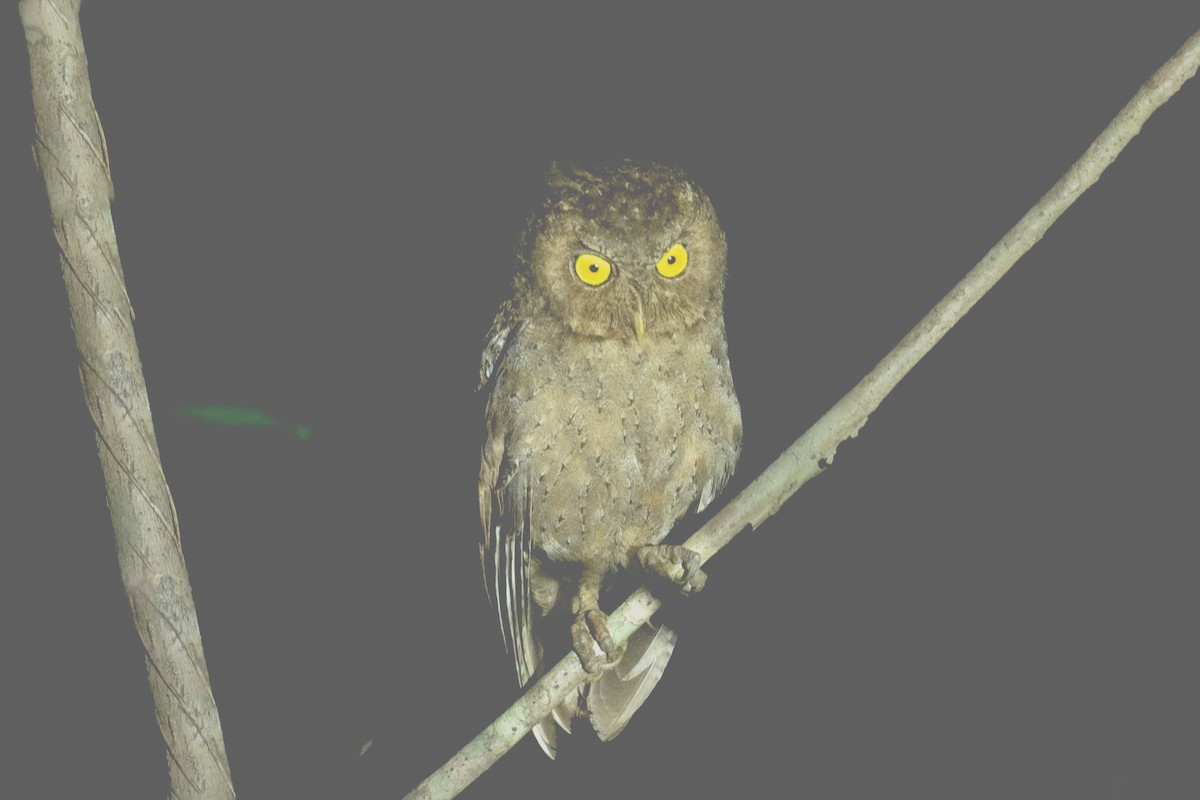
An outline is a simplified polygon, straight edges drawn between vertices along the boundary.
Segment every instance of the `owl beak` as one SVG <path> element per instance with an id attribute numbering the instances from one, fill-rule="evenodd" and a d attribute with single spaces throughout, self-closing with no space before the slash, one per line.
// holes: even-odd
<path id="1" fill-rule="evenodd" d="M 640 295 L 635 295 L 636 299 L 636 307 L 634 311 L 634 331 L 638 342 L 640 343 L 644 337 L 645 329 L 644 317 L 642 308 L 642 304 Z"/>

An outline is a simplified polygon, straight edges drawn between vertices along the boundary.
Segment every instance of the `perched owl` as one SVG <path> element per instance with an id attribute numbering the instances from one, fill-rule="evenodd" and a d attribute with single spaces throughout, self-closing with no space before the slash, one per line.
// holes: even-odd
<path id="1" fill-rule="evenodd" d="M 686 591 L 698 590 L 706 580 L 696 553 L 661 541 L 688 509 L 703 509 L 723 487 L 735 467 L 741 440 L 741 420 L 728 360 L 722 307 L 726 268 L 726 242 L 708 197 L 679 170 L 625 162 L 593 173 L 551 166 L 547 179 L 548 197 L 521 237 L 513 297 L 501 306 L 482 355 L 481 387 L 492 381 L 479 482 L 483 575 L 522 686 L 543 672 L 542 636 L 554 623 L 564 629 L 592 680 L 554 711 L 553 718 L 568 732 L 572 717 L 587 714 L 601 739 L 616 737 L 658 681 L 675 645 L 675 634 L 665 626 L 641 628 L 623 647 L 616 647 L 598 602 L 602 582 L 611 572 L 633 564 L 672 580 Z M 548 717 L 532 730 L 543 750 L 553 759 L 556 751 L 554 722 Z"/>

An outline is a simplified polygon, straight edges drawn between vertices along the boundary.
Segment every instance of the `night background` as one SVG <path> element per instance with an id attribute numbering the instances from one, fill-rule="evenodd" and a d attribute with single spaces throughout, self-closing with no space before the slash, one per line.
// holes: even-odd
<path id="1" fill-rule="evenodd" d="M 402 797 L 518 697 L 514 672 L 479 577 L 476 487 L 484 395 L 475 391 L 479 351 L 498 304 L 509 295 L 515 241 L 550 161 L 630 157 L 681 166 L 709 193 L 730 242 L 726 326 L 746 431 L 741 461 L 720 507 L 857 382 L 1061 175 L 1144 81 L 1200 26 L 1198 9 L 1174 2 L 1107 11 L 1086 3 L 819 9 L 621 14 L 598 4 L 581 16 L 380 5 L 85 3 L 83 33 L 116 184 L 115 225 L 164 466 L 172 491 L 235 786 L 242 798 Z M 528 737 L 462 796 L 544 798 L 737 796 L 1196 797 L 1197 433 L 1195 385 L 1200 194 L 1200 82 L 1192 81 L 1154 117 L 1103 178 L 900 385 L 827 470 L 754 533 L 744 533 L 707 565 L 708 588 L 667 608 L 681 639 L 661 684 L 619 739 L 600 744 L 582 719 L 550 763 Z M 168 777 L 141 653 L 121 582 L 42 180 L 32 161 L 28 57 L 14 4 L 2 29 L 3 389 L 2 701 L 3 779 L 26 797 L 165 797 Z M 177 412 L 210 403 L 262 409 L 291 428 L 218 427 Z"/>

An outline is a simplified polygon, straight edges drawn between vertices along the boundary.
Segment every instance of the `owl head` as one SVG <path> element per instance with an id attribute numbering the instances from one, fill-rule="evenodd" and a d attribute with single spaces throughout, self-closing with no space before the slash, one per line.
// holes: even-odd
<path id="1" fill-rule="evenodd" d="M 720 319 L 726 268 L 726 243 L 709 198 L 679 170 L 659 165 L 624 161 L 592 172 L 552 165 L 547 175 L 548 196 L 540 213 L 531 218 L 519 246 L 518 294 L 535 305 L 524 309 L 528 315 L 549 314 L 561 320 L 573 333 L 585 336 L 638 339 L 682 331 L 702 320 Z"/>

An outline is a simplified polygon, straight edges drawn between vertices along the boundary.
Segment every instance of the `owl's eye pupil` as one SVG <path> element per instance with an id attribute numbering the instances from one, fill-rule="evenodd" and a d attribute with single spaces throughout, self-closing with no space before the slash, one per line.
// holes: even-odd
<path id="1" fill-rule="evenodd" d="M 599 267 L 597 264 L 593 263 L 588 268 L 590 272 L 595 273 L 599 271 Z"/>
<path id="2" fill-rule="evenodd" d="M 667 259 L 667 263 L 672 265 L 676 263 L 676 258 L 674 255 L 670 255 Z"/>

